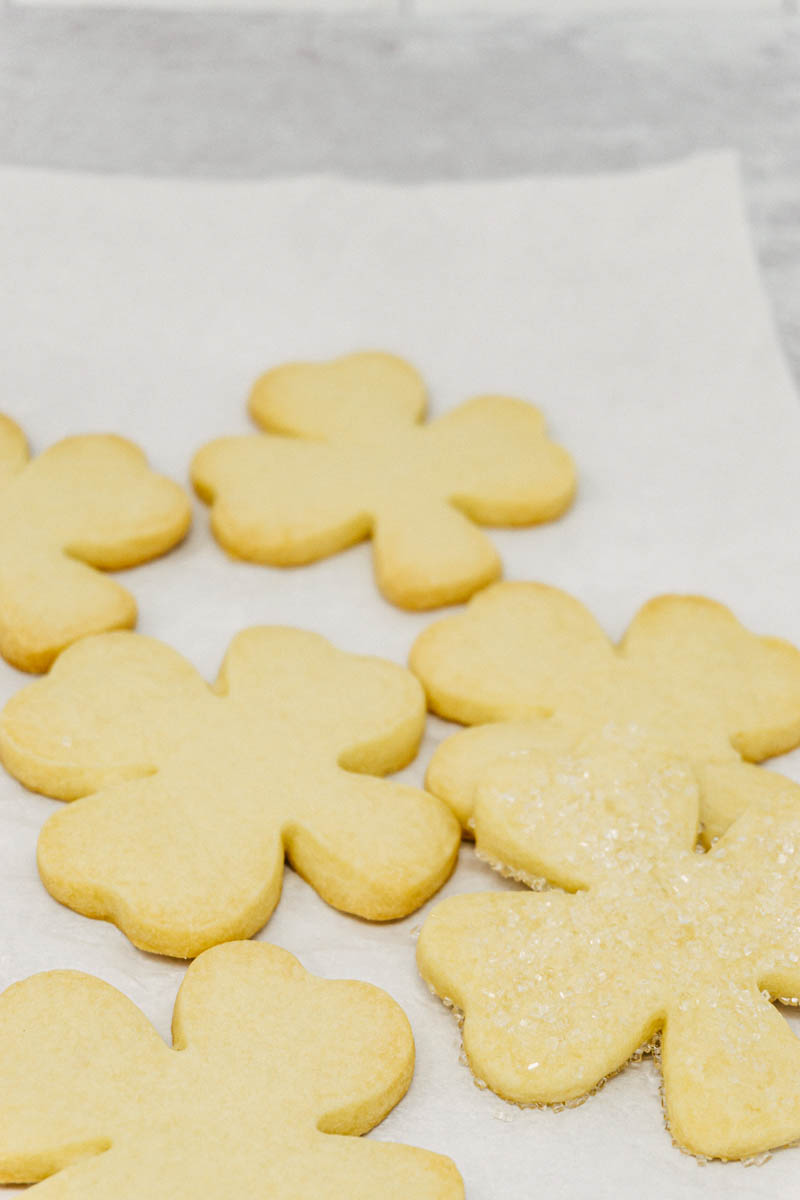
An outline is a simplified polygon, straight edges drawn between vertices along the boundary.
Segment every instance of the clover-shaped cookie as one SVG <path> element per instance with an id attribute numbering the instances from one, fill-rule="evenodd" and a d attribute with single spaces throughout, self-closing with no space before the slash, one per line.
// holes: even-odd
<path id="1" fill-rule="evenodd" d="M 53 815 L 41 830 L 38 854 L 40 873 L 49 891 L 63 903 L 89 916 L 113 920 L 140 948 L 187 958 L 220 941 L 249 936 L 265 924 L 279 897 L 284 857 L 333 906 L 376 921 L 399 917 L 417 908 L 449 876 L 458 851 L 459 827 L 444 803 L 418 789 L 373 777 L 402 767 L 414 756 L 424 727 L 424 696 L 413 675 L 393 663 L 339 652 L 318 635 L 288 628 L 256 627 L 238 634 L 230 645 L 216 684 L 210 688 L 190 664 L 163 643 L 129 632 L 85 639 L 62 654 L 47 677 L 23 689 L 7 705 L 0 720 L 0 753 L 7 768 L 32 789 L 75 803 Z"/>
<path id="2" fill-rule="evenodd" d="M 40 1189 L 43 1197 L 107 1200 L 172 1200 L 327 1197 L 331 1200 L 463 1200 L 463 1184 L 451 1159 L 401 1144 L 359 1140 L 359 1136 L 378 1124 L 404 1096 L 413 1074 L 414 1046 L 410 1027 L 400 1007 L 381 989 L 362 982 L 321 980 L 307 973 L 293 956 L 271 945 L 243 942 L 212 949 L 191 965 L 178 994 L 173 1020 L 173 1049 L 169 1049 L 135 1005 L 111 986 L 91 976 L 69 971 L 44 972 L 12 986 L 0 998 L 0 1183 L 29 1183 L 51 1177 Z"/>
<path id="3" fill-rule="evenodd" d="M 800 1044 L 769 998 L 800 996 L 800 788 L 784 779 L 782 790 L 749 806 L 708 854 L 695 853 L 699 793 L 692 768 L 681 760 L 607 737 L 589 739 L 570 753 L 528 751 L 494 761 L 477 787 L 474 815 L 477 842 L 509 870 L 532 881 L 541 876 L 569 891 L 461 894 L 437 905 L 423 927 L 418 946 L 420 971 L 436 992 L 462 1010 L 464 1048 L 474 1072 L 501 1096 L 521 1104 L 552 1104 L 584 1098 L 660 1031 L 666 1118 L 676 1144 L 694 1154 L 741 1159 L 800 1138 Z"/>
<path id="4" fill-rule="evenodd" d="M 641 608 L 619 646 L 614 646 L 591 615 L 577 600 L 554 588 L 525 582 L 495 585 L 475 598 L 465 611 L 434 623 L 418 638 L 411 652 L 411 666 L 425 686 L 431 710 L 449 719 L 481 727 L 460 732 L 443 743 L 432 759 L 427 777 L 427 787 L 447 801 L 468 829 L 475 783 L 485 765 L 504 753 L 528 748 L 567 749 L 588 734 L 609 725 L 632 732 L 646 744 L 690 760 L 699 780 L 704 837 L 709 843 L 725 829 L 757 791 L 768 794 L 784 785 L 774 774 L 751 765 L 800 744 L 800 652 L 783 640 L 750 634 L 724 606 L 702 597 L 660 596 Z"/>
<path id="5" fill-rule="evenodd" d="M 248 407 L 264 434 L 219 439 L 202 448 L 192 464 L 192 478 L 199 495 L 212 505 L 212 528 L 219 542 L 234 555 L 256 562 L 277 565 L 306 564 L 372 536 L 377 584 L 389 601 L 408 609 L 422 609 L 463 600 L 501 574 L 501 562 L 491 542 L 474 524 L 523 526 L 556 518 L 570 504 L 576 484 L 570 455 L 547 438 L 539 410 L 520 400 L 499 396 L 478 396 L 428 425 L 421 424 L 426 408 L 425 388 L 417 372 L 405 361 L 385 353 L 360 353 L 322 364 L 295 363 L 269 371 L 255 384 Z"/>
<path id="6" fill-rule="evenodd" d="M 13 665 L 27 671 L 43 672 L 65 646 L 89 634 L 132 626 L 136 620 L 136 604 L 129 591 L 95 569 L 112 570 L 135 566 L 167 551 L 185 535 L 191 519 L 188 498 L 178 485 L 150 470 L 141 451 L 131 442 L 109 434 L 67 437 L 30 462 L 22 430 L 7 417 L 0 417 L 0 653 Z"/>

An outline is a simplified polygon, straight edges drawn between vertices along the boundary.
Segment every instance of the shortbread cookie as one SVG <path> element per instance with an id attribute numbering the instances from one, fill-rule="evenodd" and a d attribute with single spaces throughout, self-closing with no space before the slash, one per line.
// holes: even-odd
<path id="1" fill-rule="evenodd" d="M 23 432 L 8 417 L 0 417 L 0 652 L 12 665 L 27 671 L 44 672 L 64 647 L 89 634 L 134 626 L 137 613 L 135 601 L 128 591 L 96 569 L 113 570 L 135 566 L 169 550 L 187 533 L 191 511 L 187 496 L 175 483 L 150 471 L 142 452 L 129 441 L 109 434 L 67 437 L 30 462 Z"/>
<path id="2" fill-rule="evenodd" d="M 426 408 L 425 388 L 417 372 L 405 361 L 385 353 L 360 353 L 322 364 L 295 363 L 269 371 L 254 385 L 249 410 L 266 434 L 218 439 L 204 447 L 193 460 L 192 478 L 199 495 L 212 505 L 212 528 L 220 543 L 235 556 L 272 565 L 306 564 L 372 536 L 377 583 L 386 598 L 403 608 L 422 609 L 463 600 L 501 574 L 501 562 L 491 542 L 474 524 L 525 525 L 555 519 L 571 503 L 576 475 L 569 454 L 547 438 L 539 410 L 520 400 L 499 396 L 478 396 L 429 425 L 421 424 Z"/>
<path id="3" fill-rule="evenodd" d="M 0 1183 L 30 1183 L 53 1176 L 41 1189 L 41 1196 L 87 1200 L 239 1200 L 243 1198 L 353 1200 L 463 1200 L 463 1184 L 452 1160 L 401 1144 L 357 1140 L 390 1112 L 407 1091 L 414 1068 L 414 1044 L 409 1024 L 400 1007 L 383 990 L 363 982 L 323 980 L 307 973 L 292 955 L 271 945 L 241 942 L 210 950 L 191 966 L 178 993 L 173 1020 L 173 1050 L 167 1047 L 140 1011 L 120 992 L 93 976 L 67 971 L 44 972 L 12 986 L 0 998 Z"/>
<path id="4" fill-rule="evenodd" d="M 722 833 L 757 791 L 769 795 L 784 784 L 768 771 L 747 765 L 787 751 L 800 743 L 800 652 L 783 640 L 752 635 L 722 605 L 700 597 L 661 596 L 649 602 L 639 612 L 618 648 L 613 645 L 588 611 L 565 592 L 538 584 L 506 583 L 484 591 L 462 612 L 433 624 L 416 640 L 410 664 L 425 686 L 432 711 L 464 724 L 495 723 L 454 735 L 439 748 L 430 765 L 426 786 L 447 801 L 468 828 L 475 782 L 485 765 L 501 754 L 529 748 L 566 750 L 587 734 L 608 726 L 633 732 L 648 746 L 674 753 L 692 763 L 701 790 L 701 817 L 707 842 Z"/>
<path id="5" fill-rule="evenodd" d="M 8 703 L 0 720 L 0 753 L 7 768 L 31 789 L 76 803 L 50 817 L 41 832 L 38 855 L 41 878 L 54 897 L 85 915 L 113 920 L 141 949 L 190 958 L 217 942 L 251 935 L 265 924 L 279 897 L 285 852 L 294 868 L 333 906 L 375 921 L 400 917 L 414 910 L 444 882 L 454 865 L 459 843 L 458 824 L 441 801 L 418 789 L 373 777 L 403 767 L 416 753 L 425 718 L 423 689 L 409 672 L 390 662 L 338 652 L 323 637 L 293 629 L 262 627 L 241 632 L 231 643 L 216 684 L 211 689 L 189 663 L 163 643 L 128 632 L 85 639 L 59 657 L 49 676 L 23 689 Z"/>
<path id="6" fill-rule="evenodd" d="M 418 944 L 418 966 L 429 984 L 464 1013 L 463 1044 L 474 1073 L 504 1098 L 523 1104 L 561 1104 L 586 1096 L 660 1031 L 666 1117 L 675 1142 L 698 1156 L 742 1159 L 800 1139 L 800 1043 L 769 999 L 800 996 L 800 788 L 784 779 L 781 792 L 751 805 L 707 855 L 694 852 L 699 792 L 691 765 L 662 753 L 601 738 L 588 739 L 569 754 L 530 751 L 497 760 L 485 770 L 476 793 L 474 817 L 477 842 L 499 865 L 532 883 L 541 877 L 572 890 L 458 895 L 438 905 L 425 923 Z"/>

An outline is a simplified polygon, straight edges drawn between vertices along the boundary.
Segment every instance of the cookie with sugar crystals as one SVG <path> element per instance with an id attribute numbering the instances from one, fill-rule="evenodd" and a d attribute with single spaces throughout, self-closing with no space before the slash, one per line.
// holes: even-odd
<path id="1" fill-rule="evenodd" d="M 88 1200 L 193 1200 L 201 1195 L 227 1200 L 268 1195 L 280 1200 L 311 1196 L 334 1200 L 409 1200 L 463 1200 L 463 1184 L 451 1159 L 405 1145 L 359 1139 L 393 1109 L 408 1089 L 414 1066 L 414 1041 L 403 1011 L 383 990 L 363 982 L 322 980 L 306 972 L 294 957 L 274 945 L 235 942 L 206 952 L 190 967 L 179 991 L 173 1018 L 173 1050 L 167 1047 L 140 1011 L 120 992 L 93 976 L 67 971 L 47 972 L 13 985 L 0 998 L 0 1183 L 43 1183 L 42 1196 Z"/>
<path id="2" fill-rule="evenodd" d="M 476 524 L 519 526 L 556 519 L 568 506 L 575 491 L 575 470 L 567 452 L 547 438 L 541 413 L 523 400 L 493 395 L 477 396 L 429 424 L 422 424 L 426 406 L 425 384 L 411 365 L 388 353 L 364 352 L 321 363 L 293 363 L 268 371 L 254 386 L 248 407 L 263 434 L 216 439 L 197 452 L 192 465 L 192 479 L 200 497 L 212 505 L 211 526 L 219 542 L 234 555 L 256 562 L 281 566 L 310 563 L 371 536 L 378 586 L 388 600 L 406 609 L 425 609 L 464 600 L 501 574 L 501 562 L 491 542 Z"/>
<path id="3" fill-rule="evenodd" d="M 332 906 L 374 921 L 406 916 L 437 890 L 453 869 L 460 842 L 458 824 L 444 804 L 426 791 L 375 777 L 401 768 L 415 755 L 425 721 L 424 695 L 417 679 L 397 664 L 338 651 L 321 636 L 290 628 L 256 627 L 237 634 L 230 646 L 215 686 L 210 687 L 185 659 L 161 642 L 132 633 L 107 634 L 83 640 L 60 655 L 49 675 L 16 693 L 0 716 L 0 754 L 7 769 L 33 790 L 74 802 L 49 818 L 40 835 L 37 860 L 44 884 L 57 899 L 85 915 L 112 920 L 142 949 L 190 958 L 217 942 L 250 936 L 265 924 L 279 898 L 285 858 Z"/>
<path id="4" fill-rule="evenodd" d="M 418 941 L 418 967 L 432 988 L 464 1013 L 463 1046 L 474 1073 L 502 1097 L 525 1106 L 578 1103 L 659 1035 L 667 1123 L 677 1146 L 698 1156 L 737 1159 L 757 1155 L 800 1139 L 800 1042 L 770 1000 L 800 997 L 800 787 L 786 780 L 771 796 L 756 799 L 707 854 L 695 852 L 700 793 L 691 765 L 661 752 L 602 736 L 589 738 L 570 751 L 531 750 L 496 760 L 485 769 L 476 788 L 473 817 L 477 849 L 498 867 L 534 885 L 546 881 L 562 890 L 452 896 L 433 908 Z"/>
<path id="5" fill-rule="evenodd" d="M 485 766 L 499 756 L 518 749 L 567 750 L 587 735 L 609 728 L 650 748 L 673 753 L 691 762 L 699 780 L 704 838 L 709 842 L 719 836 L 755 794 L 781 791 L 784 782 L 768 771 L 751 765 L 800 745 L 800 652 L 786 641 L 752 634 L 723 605 L 695 596 L 660 596 L 643 605 L 618 647 L 613 644 L 586 608 L 562 590 L 533 583 L 501 583 L 479 594 L 464 611 L 437 621 L 420 635 L 413 647 L 409 663 L 425 687 L 431 710 L 446 718 L 476 727 L 449 737 L 432 757 L 426 785 L 451 806 L 468 830 L 475 786 Z"/>
<path id="6" fill-rule="evenodd" d="M 125 588 L 101 572 L 136 566 L 169 550 L 186 535 L 191 515 L 188 497 L 177 484 L 151 471 L 140 449 L 123 438 L 110 435 L 69 436 L 30 461 L 24 434 L 10 418 L 0 415 L 0 653 L 13 665 L 28 672 L 44 672 L 64 647 L 91 633 L 134 626 L 137 613 L 135 601 Z"/>

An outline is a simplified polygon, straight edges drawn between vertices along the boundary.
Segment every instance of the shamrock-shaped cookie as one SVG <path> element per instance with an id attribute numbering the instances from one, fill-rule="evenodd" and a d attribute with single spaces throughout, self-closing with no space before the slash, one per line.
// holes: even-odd
<path id="1" fill-rule="evenodd" d="M 373 920 L 395 919 L 414 910 L 445 881 L 456 861 L 459 825 L 441 801 L 418 789 L 373 777 L 402 767 L 414 756 L 424 727 L 424 696 L 413 675 L 393 663 L 339 652 L 320 636 L 294 629 L 262 627 L 241 632 L 231 643 L 216 684 L 210 688 L 189 663 L 163 643 L 129 632 L 85 639 L 62 654 L 47 677 L 23 689 L 7 705 L 0 720 L 0 753 L 7 768 L 30 788 L 66 800 L 84 797 L 49 818 L 40 835 L 38 858 L 42 881 L 57 899 L 84 914 L 113 921 L 142 949 L 189 958 L 217 942 L 249 936 L 265 924 L 279 897 L 285 852 L 294 868 L 333 906 Z"/>
<path id="2" fill-rule="evenodd" d="M 22 430 L 8 418 L 0 415 L 0 653 L 18 669 L 43 672 L 64 647 L 88 634 L 132 626 L 136 620 L 136 602 L 127 590 L 94 568 L 112 570 L 135 566 L 169 550 L 186 534 L 190 520 L 189 500 L 178 485 L 150 470 L 141 451 L 131 442 L 109 434 L 67 437 L 30 462 Z"/>
<path id="3" fill-rule="evenodd" d="M 91 976 L 65 970 L 40 974 L 12 986 L 0 998 L 0 1183 L 47 1182 L 37 1191 L 53 1200 L 200 1200 L 328 1198 L 338 1200 L 463 1200 L 463 1184 L 451 1159 L 404 1145 L 358 1139 L 386 1116 L 405 1094 L 414 1071 L 414 1043 L 404 1012 L 383 990 L 363 982 L 322 980 L 307 973 L 293 956 L 271 945 L 245 942 L 212 949 L 191 965 L 179 992 L 173 1016 L 173 1049 L 168 1048 L 135 1005 L 113 987 Z"/>
<path id="4" fill-rule="evenodd" d="M 235 556 L 276 566 L 309 563 L 372 536 L 377 583 L 388 600 L 404 608 L 423 609 L 463 600 L 501 574 L 501 563 L 491 541 L 473 524 L 524 525 L 555 519 L 570 503 L 576 486 L 570 455 L 547 438 L 539 410 L 520 400 L 499 396 L 478 396 L 428 425 L 421 424 L 426 408 L 426 390 L 417 372 L 405 361 L 385 353 L 359 353 L 323 364 L 294 363 L 269 371 L 255 385 L 248 407 L 265 434 L 217 439 L 203 448 L 193 460 L 192 479 L 200 497 L 212 504 L 212 528 L 220 543 Z"/>
<path id="5" fill-rule="evenodd" d="M 695 853 L 699 793 L 692 768 L 681 760 L 607 737 L 588 739 L 568 754 L 528 750 L 492 763 L 477 786 L 474 816 L 477 843 L 508 870 L 532 880 L 540 876 L 576 894 L 559 891 L 469 894 L 452 897 L 436 907 L 424 925 L 418 945 L 418 965 L 428 983 L 465 1013 L 463 1044 L 474 1073 L 504 1098 L 523 1104 L 550 1104 L 585 1097 L 660 1031 L 666 1117 L 676 1144 L 697 1155 L 726 1158 L 751 1156 L 800 1138 L 800 1043 L 769 999 L 800 996 L 800 788 L 784 779 L 781 792 L 753 802 L 708 854 Z"/>
<path id="6" fill-rule="evenodd" d="M 750 634 L 724 606 L 700 597 L 661 596 L 647 603 L 636 616 L 619 646 L 614 646 L 591 615 L 577 600 L 554 588 L 531 583 L 505 583 L 485 590 L 462 612 L 433 624 L 418 638 L 411 652 L 411 666 L 425 686 L 432 711 L 465 724 L 491 723 L 458 734 L 444 742 L 432 759 L 427 778 L 427 787 L 447 801 L 468 829 L 475 783 L 485 765 L 504 753 L 527 748 L 568 749 L 587 734 L 611 725 L 634 733 L 647 745 L 677 754 L 691 762 L 699 780 L 704 838 L 710 842 L 724 830 L 756 792 L 770 793 L 784 784 L 771 773 L 750 765 L 800 744 L 800 652 L 783 640 Z"/>

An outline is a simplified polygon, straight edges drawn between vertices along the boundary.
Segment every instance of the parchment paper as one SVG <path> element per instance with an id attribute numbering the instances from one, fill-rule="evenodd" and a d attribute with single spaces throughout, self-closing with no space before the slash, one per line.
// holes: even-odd
<path id="1" fill-rule="evenodd" d="M 764 300 L 747 233 L 734 158 L 719 153 L 638 174 L 397 188 L 318 178 L 276 183 L 196 183 L 71 176 L 16 170 L 0 171 L 3 408 L 22 423 L 36 451 L 68 433 L 109 430 L 135 438 L 158 468 L 184 481 L 191 453 L 210 437 L 249 429 L 243 405 L 251 380 L 265 367 L 293 358 L 322 358 L 362 347 L 388 348 L 414 361 L 430 383 L 434 415 L 483 390 L 534 399 L 578 462 L 581 483 L 575 508 L 557 524 L 495 534 L 510 578 L 542 580 L 572 590 L 617 638 L 642 602 L 660 591 L 703 592 L 727 602 L 750 628 L 800 641 L 800 579 L 797 528 L 800 505 L 800 412 Z M 477 1089 L 459 1059 L 456 1023 L 415 975 L 413 931 L 425 912 L 391 926 L 373 926 L 334 912 L 287 869 L 283 900 L 262 936 L 288 948 L 322 976 L 366 978 L 387 988 L 406 1009 L 415 1031 L 419 1066 L 409 1095 L 374 1135 L 450 1153 L 463 1171 L 470 1200 L 595 1197 L 764 1197 L 785 1194 L 800 1175 L 800 1149 L 780 1153 L 762 1168 L 698 1164 L 673 1148 L 663 1126 L 653 1064 L 628 1068 L 581 1108 L 560 1113 L 518 1110 Z M 232 634 L 251 623 L 288 623 L 319 630 L 344 648 L 405 660 L 413 638 L 433 617 L 403 613 L 381 600 L 372 583 L 368 544 L 307 569 L 279 570 L 234 563 L 214 544 L 200 503 L 188 542 L 167 558 L 121 576 L 140 600 L 140 629 L 173 644 L 212 679 Z M 38 881 L 34 862 L 37 831 L 55 805 L 0 778 L 0 987 L 38 970 L 67 966 L 93 972 L 123 989 L 166 1035 L 184 965 L 137 952 L 111 925 L 92 922 L 56 904 Z M 508 886 L 464 850 L 446 893 Z M 433 747 L 449 727 L 432 719 L 423 752 L 404 776 L 419 783 Z M 28 681 L 0 660 L 0 701 Z M 777 764 L 800 781 L 800 754 Z"/>

